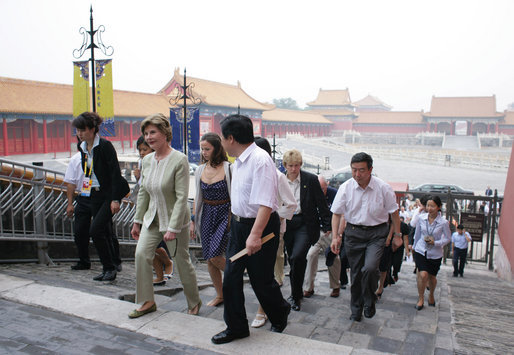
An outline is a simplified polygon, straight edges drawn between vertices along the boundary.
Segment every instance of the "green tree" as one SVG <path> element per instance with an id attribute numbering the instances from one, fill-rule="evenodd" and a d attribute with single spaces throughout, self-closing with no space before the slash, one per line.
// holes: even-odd
<path id="1" fill-rule="evenodd" d="M 273 99 L 273 103 L 277 108 L 288 109 L 296 110 L 300 110 L 295 100 L 289 97 L 287 98 Z"/>

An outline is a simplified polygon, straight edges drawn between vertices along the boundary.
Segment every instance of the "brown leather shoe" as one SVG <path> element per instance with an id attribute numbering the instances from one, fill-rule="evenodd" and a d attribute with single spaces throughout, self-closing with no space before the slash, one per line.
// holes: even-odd
<path id="1" fill-rule="evenodd" d="M 330 297 L 334 297 L 335 298 L 339 297 L 340 293 L 340 288 L 336 288 L 334 289 L 333 289 L 330 295 Z"/>
<path id="2" fill-rule="evenodd" d="M 305 298 L 309 298 L 314 294 L 314 290 L 309 290 L 311 291 L 304 291 L 303 295 Z"/>

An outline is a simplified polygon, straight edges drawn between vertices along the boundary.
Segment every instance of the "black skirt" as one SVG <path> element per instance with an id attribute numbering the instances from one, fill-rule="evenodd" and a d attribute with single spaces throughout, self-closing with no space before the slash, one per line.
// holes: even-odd
<path id="1" fill-rule="evenodd" d="M 418 271 L 425 271 L 429 273 L 430 275 L 437 276 L 438 271 L 439 271 L 442 259 L 443 258 L 433 259 L 427 259 L 426 256 L 414 251 L 413 256 L 416 266 L 418 269 Z"/>

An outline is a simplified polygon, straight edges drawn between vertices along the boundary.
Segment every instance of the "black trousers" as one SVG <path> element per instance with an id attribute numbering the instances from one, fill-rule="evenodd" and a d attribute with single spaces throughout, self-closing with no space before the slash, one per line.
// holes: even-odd
<path id="1" fill-rule="evenodd" d="M 301 220 L 301 216 L 293 216 L 293 220 L 287 221 L 286 231 L 284 235 L 284 242 L 287 252 L 290 269 L 291 296 L 296 300 L 300 300 L 303 296 L 303 286 L 307 262 L 307 255 L 311 245 L 311 239 L 308 233 L 306 225 Z"/>
<path id="2" fill-rule="evenodd" d="M 283 297 L 279 286 L 274 277 L 274 267 L 279 241 L 280 223 L 277 213 L 272 213 L 262 236 L 273 232 L 276 236 L 263 245 L 260 251 L 250 256 L 244 256 L 232 263 L 229 258 L 246 247 L 246 242 L 253 225 L 238 222 L 232 216 L 231 225 L 231 233 L 226 252 L 227 259 L 224 274 L 223 286 L 224 304 L 224 319 L 229 330 L 234 333 L 248 332 L 248 322 L 245 307 L 245 300 L 243 290 L 243 275 L 246 268 L 252 288 L 260 304 L 269 318 L 272 324 L 281 324 L 287 316 L 290 305 Z"/>
<path id="3" fill-rule="evenodd" d="M 341 286 L 343 286 L 348 285 L 349 281 L 347 273 L 347 268 L 349 268 L 350 267 L 344 246 L 344 242 L 340 249 L 340 255 L 341 265 L 340 278 Z"/>
<path id="4" fill-rule="evenodd" d="M 119 245 L 117 250 L 118 254 L 117 256 L 113 255 L 116 253 L 113 240 L 112 233 L 108 233 L 110 228 L 112 232 L 112 214 L 110 208 L 110 201 L 108 201 L 101 191 L 92 190 L 90 200 L 90 204 L 92 219 L 89 231 L 89 235 L 91 236 L 103 267 L 103 271 L 110 271 L 115 270 L 116 267 L 113 259 L 119 259 Z"/>
<path id="5" fill-rule="evenodd" d="M 90 237 L 89 233 L 92 214 L 91 215 L 90 201 L 90 197 L 76 196 L 76 204 L 74 212 L 74 240 L 78 251 L 79 263 L 88 266 L 91 264 L 89 254 L 89 241 Z"/>
<path id="6" fill-rule="evenodd" d="M 404 254 L 404 247 L 402 244 L 402 246 L 398 248 L 394 253 L 393 251 L 392 260 L 392 275 L 397 277 L 399 272 L 401 271 L 401 267 L 403 262 Z"/>
<path id="7" fill-rule="evenodd" d="M 468 248 L 462 249 L 455 247 L 454 246 L 453 255 L 453 259 L 452 259 L 454 270 L 453 274 L 456 276 L 460 274 L 461 275 L 463 275 L 463 273 L 466 261 Z"/>

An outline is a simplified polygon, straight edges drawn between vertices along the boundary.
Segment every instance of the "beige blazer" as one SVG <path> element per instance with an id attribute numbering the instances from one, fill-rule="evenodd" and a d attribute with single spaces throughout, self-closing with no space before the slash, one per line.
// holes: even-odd
<path id="1" fill-rule="evenodd" d="M 163 233 L 167 231 L 178 233 L 184 228 L 188 227 L 190 220 L 190 211 L 188 205 L 189 179 L 189 165 L 186 156 L 182 153 L 172 149 L 172 152 L 165 158 L 158 162 L 155 158 L 155 153 L 151 153 L 144 157 L 142 164 L 142 180 L 138 195 L 136 212 L 134 218 L 134 223 L 139 223 L 148 228 L 157 216 L 159 223 L 159 231 Z"/>

